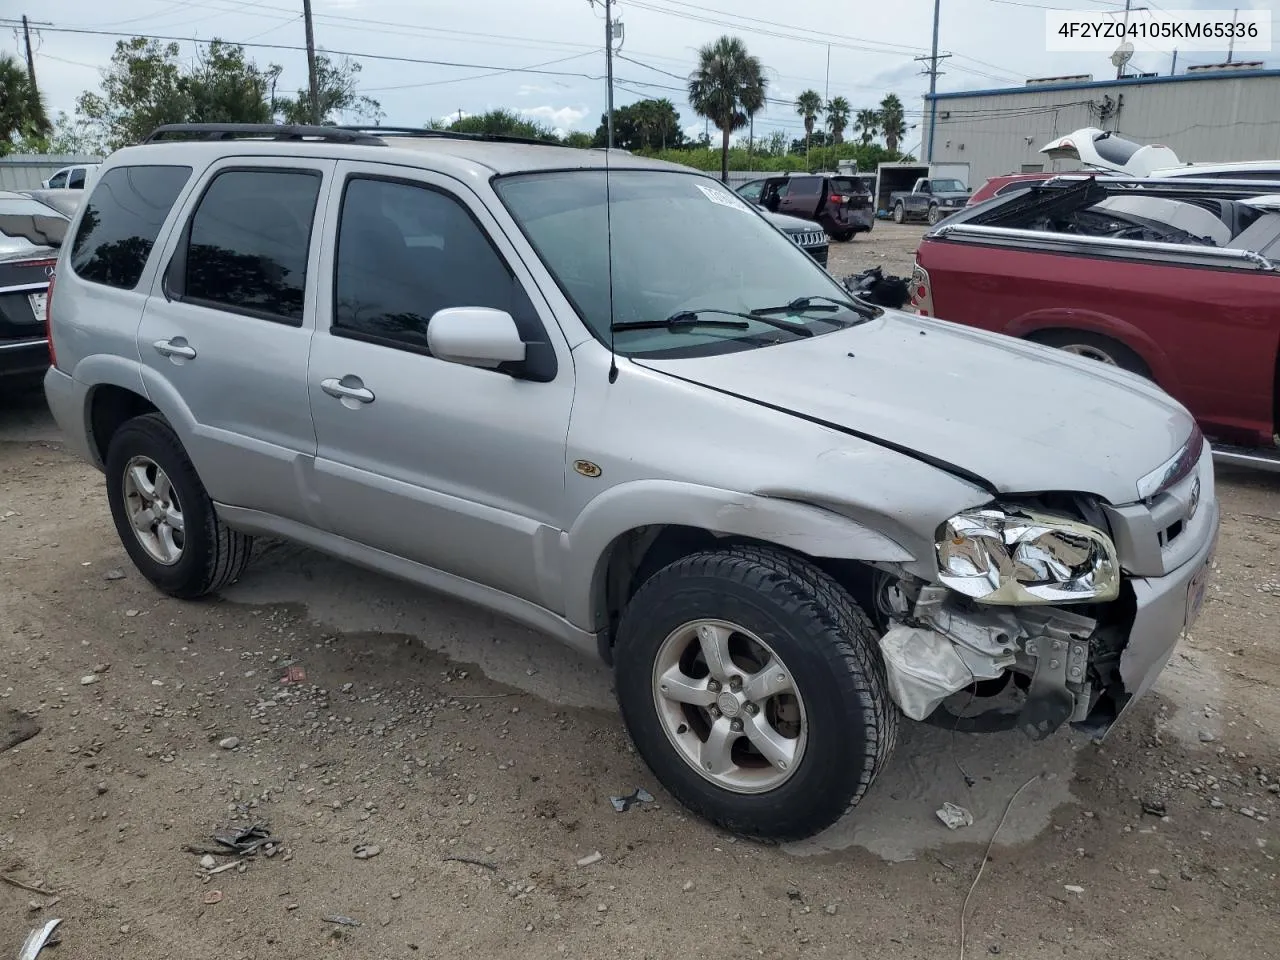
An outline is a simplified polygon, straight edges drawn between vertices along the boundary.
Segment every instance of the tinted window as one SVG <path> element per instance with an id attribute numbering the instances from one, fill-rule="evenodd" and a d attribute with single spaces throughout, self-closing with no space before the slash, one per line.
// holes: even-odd
<path id="1" fill-rule="evenodd" d="M 748 200 L 754 202 L 758 202 L 764 185 L 764 181 L 755 181 L 742 186 L 738 191 L 739 195 Z"/>
<path id="2" fill-rule="evenodd" d="M 1094 141 L 1094 148 L 1100 158 L 1117 165 L 1124 165 L 1140 148 L 1140 144 L 1111 135 L 1098 137 Z"/>
<path id="3" fill-rule="evenodd" d="M 250 314 L 302 323 L 307 264 L 312 224 L 322 176 L 313 172 L 259 169 L 227 171 L 217 175 L 205 192 L 191 220 L 182 297 Z"/>
<path id="4" fill-rule="evenodd" d="M 426 349 L 428 320 L 436 311 L 451 307 L 474 306 L 494 308 L 511 313 L 526 340 L 545 339 L 527 296 L 489 241 L 485 233 L 461 203 L 442 192 L 412 184 L 354 177 L 347 185 L 342 204 L 337 253 L 334 331 Z"/>
<path id="5" fill-rule="evenodd" d="M 848 195 L 864 195 L 870 192 L 863 180 L 859 178 L 847 177 L 838 177 L 830 179 L 830 186 L 831 192 Z"/>
<path id="6" fill-rule="evenodd" d="M 66 186 L 68 175 L 68 171 L 64 170 L 58 172 L 49 180 L 49 189 L 62 188 Z"/>
<path id="7" fill-rule="evenodd" d="M 71 189 L 83 189 L 85 185 L 86 172 L 85 168 L 76 168 L 71 171 L 68 181 L 68 187 Z"/>
<path id="8" fill-rule="evenodd" d="M 75 273 L 84 279 L 123 289 L 131 289 L 137 285 L 157 236 L 172 206 L 191 174 L 191 168 L 184 166 L 129 166 L 114 168 L 103 175 L 92 190 L 73 242 L 70 263 Z"/>
<path id="9" fill-rule="evenodd" d="M 790 185 L 789 195 L 795 197 L 803 197 L 816 196 L 821 192 L 822 182 L 818 177 L 805 177 L 803 178 L 793 178 L 788 181 Z"/>

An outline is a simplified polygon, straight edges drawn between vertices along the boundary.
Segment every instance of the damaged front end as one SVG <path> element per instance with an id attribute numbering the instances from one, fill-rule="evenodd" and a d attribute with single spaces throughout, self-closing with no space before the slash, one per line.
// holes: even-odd
<path id="1" fill-rule="evenodd" d="M 1119 664 L 1133 621 L 1132 593 L 1122 579 L 1120 564 L 1101 515 L 1076 501 L 1069 514 L 1090 516 L 1097 524 L 1082 522 L 1063 511 L 1007 505 L 966 512 L 946 522 L 938 532 L 936 548 L 941 585 L 910 579 L 881 578 L 875 597 L 885 632 L 880 642 L 892 697 L 907 716 L 973 732 L 1018 728 L 1033 739 L 1043 739 L 1070 721 L 1101 738 L 1130 696 L 1120 678 Z M 968 689 L 975 697 L 1003 692 L 1011 680 L 1023 695 L 977 715 L 959 717 L 940 707 L 952 695 Z"/>

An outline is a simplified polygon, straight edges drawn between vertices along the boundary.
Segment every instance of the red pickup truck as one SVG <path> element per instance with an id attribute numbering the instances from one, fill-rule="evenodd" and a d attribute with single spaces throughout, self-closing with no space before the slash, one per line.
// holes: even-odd
<path id="1" fill-rule="evenodd" d="M 970 207 L 928 232 L 919 247 L 911 286 L 913 306 L 924 314 L 1053 346 L 1151 378 L 1190 410 L 1213 441 L 1218 459 L 1280 471 L 1280 184 L 1076 178 L 1044 182 Z M 1046 417 L 1066 415 L 1072 405 L 1089 402 L 1088 397 L 1019 397 L 1010 403 L 1042 403 Z"/>

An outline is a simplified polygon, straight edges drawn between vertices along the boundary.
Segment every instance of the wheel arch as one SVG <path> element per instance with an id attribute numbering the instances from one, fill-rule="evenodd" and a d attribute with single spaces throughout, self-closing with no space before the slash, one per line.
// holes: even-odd
<path id="1" fill-rule="evenodd" d="M 596 633 L 602 655 L 608 660 L 617 615 L 628 598 L 651 573 L 693 552 L 731 543 L 750 543 L 794 553 L 828 567 L 833 574 L 848 562 L 894 564 L 910 563 L 916 558 L 904 547 L 883 534 L 842 514 L 801 502 L 734 492 L 673 481 L 651 480 L 618 486 L 594 499 L 567 534 L 568 556 L 566 615 L 570 622 Z"/>
<path id="2" fill-rule="evenodd" d="M 1035 335 L 1084 331 L 1112 339 L 1134 352 L 1150 369 L 1158 384 L 1167 391 L 1175 391 L 1179 384 L 1172 364 L 1162 347 L 1144 331 L 1123 319 L 1097 311 L 1084 310 L 1076 308 L 1053 308 L 1024 314 L 1009 322 L 1001 332 L 1022 339 L 1033 339 Z"/>

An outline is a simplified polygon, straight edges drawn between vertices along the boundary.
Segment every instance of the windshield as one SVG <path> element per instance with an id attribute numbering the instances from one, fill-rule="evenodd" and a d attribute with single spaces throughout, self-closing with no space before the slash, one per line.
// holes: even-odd
<path id="1" fill-rule="evenodd" d="M 21 198 L 0 198 L 0 253 L 22 252 L 40 247 L 58 247 L 62 243 L 69 221 L 54 209 L 33 199 Z"/>
<path id="2" fill-rule="evenodd" d="M 494 181 L 497 192 L 591 332 L 603 343 L 609 344 L 611 319 L 615 326 L 612 340 L 618 354 L 652 356 L 705 355 L 793 341 L 799 335 L 759 319 L 741 320 L 729 326 L 680 323 L 664 328 L 659 322 L 691 311 L 708 320 L 725 320 L 721 310 L 748 313 L 810 297 L 849 301 L 849 294 L 804 252 L 740 198 L 707 177 L 662 171 L 624 170 L 609 173 L 610 223 L 606 219 L 606 175 L 602 169 L 515 175 Z M 826 308 L 771 313 L 770 318 L 790 320 L 818 335 L 863 319 L 850 309 Z M 610 314 L 609 226 L 612 233 L 613 310 Z M 658 323 L 658 329 L 617 329 L 621 324 Z"/>
<path id="3" fill-rule="evenodd" d="M 965 187 L 958 179 L 944 178 L 940 178 L 931 180 L 931 188 L 935 193 L 950 192 L 965 192 Z"/>

